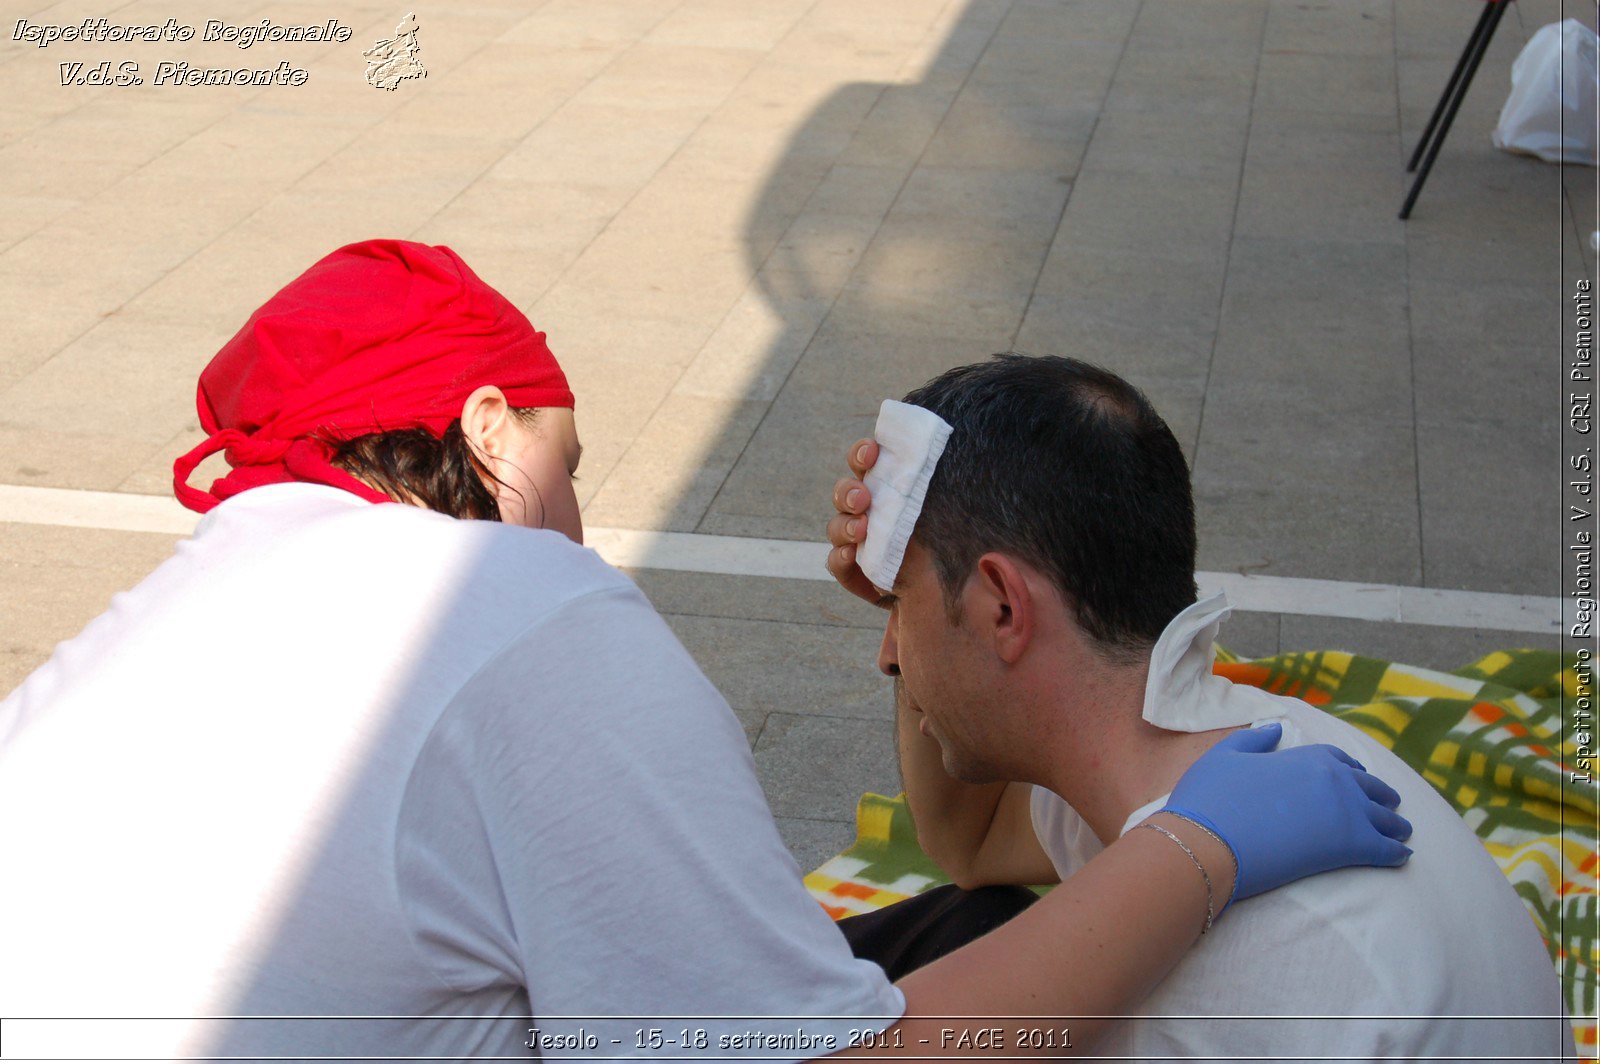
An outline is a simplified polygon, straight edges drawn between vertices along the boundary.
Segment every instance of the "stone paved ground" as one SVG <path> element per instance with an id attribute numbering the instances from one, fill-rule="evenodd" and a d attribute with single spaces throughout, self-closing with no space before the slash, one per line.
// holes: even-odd
<path id="1" fill-rule="evenodd" d="M 199 438 L 191 403 L 196 372 L 258 302 L 334 245 L 380 234 L 449 244 L 529 312 L 572 374 L 587 451 L 580 487 L 590 525 L 780 539 L 817 539 L 843 446 L 869 429 L 877 404 L 947 367 L 1007 348 L 1075 354 L 1108 364 L 1148 390 L 1194 463 L 1204 569 L 1544 596 L 1560 595 L 1560 297 L 1578 275 L 1593 277 L 1594 170 L 1558 168 L 1492 150 L 1488 141 L 1517 51 L 1536 28 L 1562 16 L 1560 0 L 1522 0 L 1506 19 L 1411 222 L 1397 221 L 1407 156 L 1481 5 L 1456 0 L 539 0 L 441 4 L 417 12 L 427 78 L 384 93 L 363 84 L 361 50 L 389 33 L 405 10 L 364 0 L 218 5 L 184 1 L 9 3 L 4 18 L 35 21 L 341 21 L 355 30 L 347 44 L 52 45 L 0 41 L 0 287 L 8 309 L 0 346 L 0 484 L 153 495 L 167 492 L 171 459 Z M 741 716 L 785 838 L 808 866 L 846 842 L 856 794 L 896 788 L 886 687 L 872 667 L 881 619 L 820 582 L 641 570 L 635 575 Z M 1 522 L 0 689 L 7 689 L 171 550 L 174 536 Z M 1338 647 L 1447 667 L 1497 645 L 1552 644 L 1551 636 L 1247 612 L 1224 635 L 1243 652 Z M 57 63 L 103 59 L 308 68 L 306 85 L 268 88 L 61 87 Z"/>

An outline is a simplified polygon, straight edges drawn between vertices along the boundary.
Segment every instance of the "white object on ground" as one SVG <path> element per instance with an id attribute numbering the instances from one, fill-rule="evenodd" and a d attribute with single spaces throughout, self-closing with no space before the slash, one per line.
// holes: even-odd
<path id="1" fill-rule="evenodd" d="M 1600 79 L 1600 43 L 1594 31 L 1575 18 L 1541 27 L 1516 58 L 1511 71 L 1512 88 L 1491 139 L 1498 149 L 1536 156 L 1544 161 L 1597 165 L 1597 83 Z"/>
<path id="2" fill-rule="evenodd" d="M 857 564 L 875 587 L 886 592 L 891 589 L 923 505 L 928 485 L 951 433 L 951 426 L 931 411 L 894 400 L 883 401 L 873 435 L 879 445 L 879 457 L 864 479 L 871 495 L 867 535 L 858 550 Z"/>

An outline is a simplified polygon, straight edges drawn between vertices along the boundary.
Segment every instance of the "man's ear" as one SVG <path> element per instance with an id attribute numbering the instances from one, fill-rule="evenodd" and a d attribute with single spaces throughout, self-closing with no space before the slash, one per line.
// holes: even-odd
<path id="1" fill-rule="evenodd" d="M 976 608 L 975 618 L 988 628 L 979 636 L 991 639 L 996 653 L 1006 664 L 1017 664 L 1031 644 L 1039 621 L 1036 591 L 1030 578 L 1034 574 L 1008 555 L 1000 553 L 988 553 L 979 558 L 969 588 L 968 608 Z"/>
<path id="2" fill-rule="evenodd" d="M 509 404 L 502 391 L 494 385 L 485 385 L 474 390 L 464 402 L 460 418 L 463 435 L 478 454 L 486 458 L 499 457 L 504 448 L 504 431 L 511 417 Z"/>

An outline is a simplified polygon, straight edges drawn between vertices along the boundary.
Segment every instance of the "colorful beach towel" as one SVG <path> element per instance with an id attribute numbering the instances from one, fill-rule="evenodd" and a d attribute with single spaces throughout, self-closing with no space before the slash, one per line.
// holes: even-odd
<path id="1" fill-rule="evenodd" d="M 1233 681 L 1300 698 L 1371 734 L 1427 779 L 1476 832 L 1529 908 L 1561 978 L 1580 1056 L 1596 1057 L 1597 970 L 1600 966 L 1597 828 L 1600 823 L 1595 784 L 1574 778 L 1578 747 L 1561 715 L 1580 691 L 1574 655 L 1521 650 L 1494 653 L 1450 674 L 1336 652 L 1305 652 L 1243 662 L 1220 650 L 1215 671 Z M 807 877 L 807 887 L 835 919 L 887 905 L 948 880 L 920 849 L 905 800 L 867 793 L 858 804 L 856 843 Z"/>

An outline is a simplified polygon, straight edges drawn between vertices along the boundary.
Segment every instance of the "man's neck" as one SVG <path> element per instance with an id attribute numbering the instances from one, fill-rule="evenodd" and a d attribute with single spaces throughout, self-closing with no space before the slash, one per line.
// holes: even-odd
<path id="1" fill-rule="evenodd" d="M 1033 780 L 1060 795 L 1087 823 L 1104 845 L 1118 838 L 1126 821 L 1137 809 L 1169 793 L 1187 768 L 1231 729 L 1192 733 L 1166 730 L 1147 723 L 1142 716 L 1148 660 L 1123 666 L 1100 662 L 1086 670 L 1076 663 L 1069 665 L 1072 682 L 1057 684 L 1054 695 L 1060 711 L 1050 714 L 1054 726 L 1040 736 Z"/>

